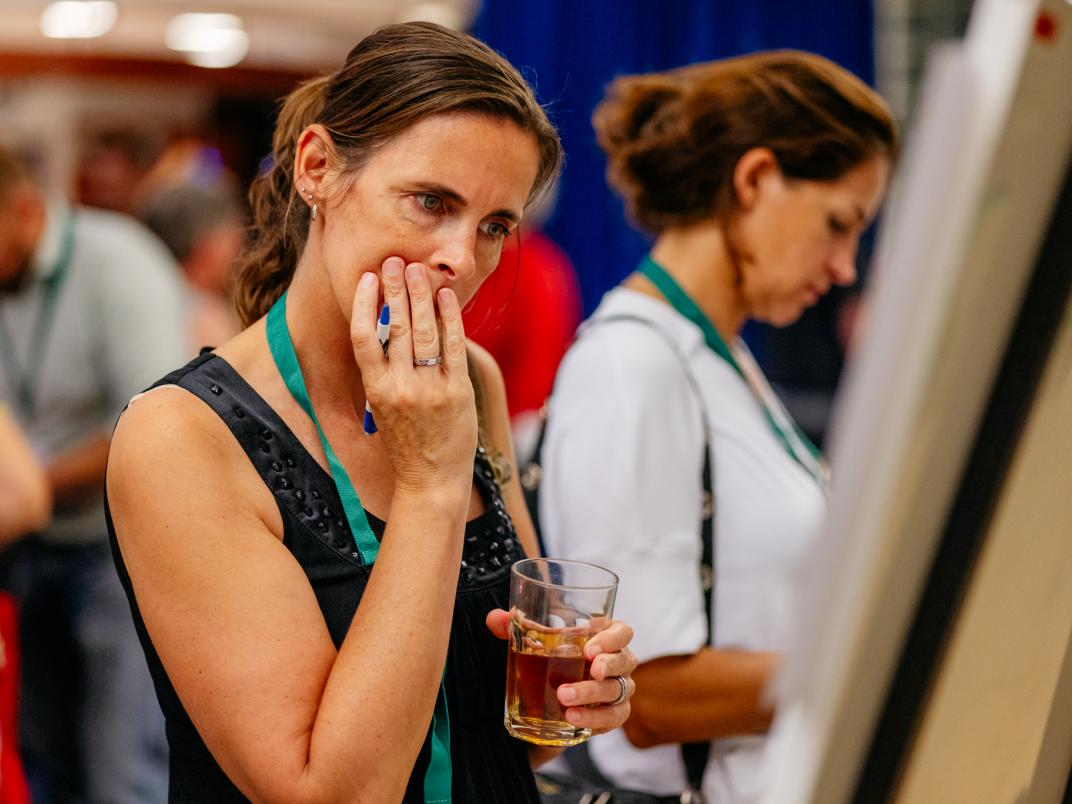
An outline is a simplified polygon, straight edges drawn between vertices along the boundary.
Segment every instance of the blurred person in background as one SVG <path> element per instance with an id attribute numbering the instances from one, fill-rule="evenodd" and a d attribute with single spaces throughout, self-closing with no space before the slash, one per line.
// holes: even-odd
<path id="1" fill-rule="evenodd" d="M 793 587 L 815 542 L 826 508 L 826 463 L 784 410 L 739 335 L 750 318 L 782 328 L 835 287 L 854 281 L 856 244 L 880 205 L 897 147 L 894 123 L 884 101 L 856 77 L 822 57 L 794 51 L 763 53 L 615 80 L 593 117 L 598 142 L 608 157 L 608 180 L 623 197 L 633 222 L 656 238 L 650 253 L 620 287 L 607 294 L 562 362 L 551 401 L 538 508 L 549 554 L 602 564 L 621 576 L 617 610 L 637 628 L 638 689 L 625 730 L 595 738 L 572 758 L 574 771 L 611 785 L 659 796 L 678 796 L 687 788 L 701 788 L 709 803 L 752 801 L 759 788 L 765 735 L 773 715 L 763 693 L 791 636 Z"/>
<path id="2" fill-rule="evenodd" d="M 138 211 L 139 217 L 168 247 L 182 268 L 190 288 L 189 333 L 188 344 L 191 355 L 206 346 L 216 346 L 228 340 L 240 331 L 241 325 L 230 296 L 230 270 L 244 243 L 245 216 L 237 191 L 228 180 L 221 178 L 214 181 L 198 182 L 188 179 L 177 182 L 163 182 L 150 185 Z"/>
<path id="3" fill-rule="evenodd" d="M 101 498 L 111 431 L 122 405 L 155 376 L 184 357 L 184 297 L 179 270 L 163 245 L 141 225 L 126 216 L 74 207 L 46 196 L 10 152 L 0 147 L 0 400 L 8 406 L 45 466 L 53 504 L 51 522 L 12 546 L 4 559 L 4 585 L 19 601 L 23 656 L 21 696 L 22 752 L 35 797 L 40 801 L 139 802 L 161 801 L 166 793 L 166 755 L 162 745 L 162 721 L 125 599 L 111 562 Z"/>
<path id="4" fill-rule="evenodd" d="M 530 455 L 540 424 L 539 412 L 550 394 L 557 368 L 571 341 L 581 318 L 581 297 L 576 275 L 569 256 L 540 230 L 553 210 L 556 194 L 553 187 L 533 208 L 515 235 L 504 244 L 498 267 L 464 311 L 464 320 L 468 336 L 491 353 L 503 373 L 514 444 L 519 463 L 524 464 Z"/>
<path id="5" fill-rule="evenodd" d="M 140 187 L 157 159 L 158 147 L 148 135 L 133 127 L 113 127 L 92 133 L 86 137 L 80 150 L 76 176 L 76 199 L 80 205 L 130 214 L 134 213 L 137 206 Z"/>
<path id="6" fill-rule="evenodd" d="M 51 517 L 51 495 L 47 477 L 43 468 L 11 413 L 7 404 L 0 401 L 0 547 L 27 533 L 43 528 Z"/>

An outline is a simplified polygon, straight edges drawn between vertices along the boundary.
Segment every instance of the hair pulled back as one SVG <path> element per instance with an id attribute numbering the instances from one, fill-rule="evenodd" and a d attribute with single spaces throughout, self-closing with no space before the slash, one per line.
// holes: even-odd
<path id="1" fill-rule="evenodd" d="M 733 173 L 740 156 L 754 147 L 767 147 L 774 153 L 783 174 L 789 178 L 823 181 L 835 180 L 875 155 L 895 159 L 898 147 L 896 127 L 888 107 L 879 95 L 845 69 L 816 54 L 788 50 L 759 53 L 680 68 L 665 72 L 616 78 L 594 113 L 593 122 L 599 144 L 608 157 L 607 180 L 624 199 L 631 218 L 650 234 L 729 213 L 734 207 Z"/>
<path id="2" fill-rule="evenodd" d="M 304 204 L 295 205 L 296 193 L 293 171 L 298 137 L 305 127 L 318 122 L 332 135 L 334 159 L 344 172 L 361 168 L 381 146 L 421 119 L 438 114 L 467 111 L 509 119 L 536 138 L 541 158 L 530 200 L 546 188 L 557 175 L 563 156 L 558 135 L 523 77 L 501 56 L 471 36 L 423 21 L 383 27 L 356 44 L 339 71 L 304 82 L 283 101 L 274 130 L 271 167 L 252 182 L 249 197 L 252 214 L 250 245 L 235 266 L 235 305 L 245 326 L 264 315 L 288 287 L 309 231 L 309 212 Z"/>

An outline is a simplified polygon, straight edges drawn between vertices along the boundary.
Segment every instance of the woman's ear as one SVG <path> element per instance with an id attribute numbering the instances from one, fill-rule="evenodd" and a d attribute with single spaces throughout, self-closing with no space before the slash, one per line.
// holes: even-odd
<path id="1" fill-rule="evenodd" d="M 299 136 L 295 156 L 294 173 L 295 185 L 303 201 L 310 207 L 315 203 L 322 204 L 326 188 L 327 172 L 333 152 L 333 146 L 329 133 L 319 124 L 314 124 L 305 128 Z"/>
<path id="2" fill-rule="evenodd" d="M 781 176 L 776 156 L 770 149 L 765 147 L 756 147 L 745 152 L 739 159 L 734 169 L 733 183 L 738 209 L 746 211 L 752 208 L 755 204 L 765 181 L 775 176 Z"/>

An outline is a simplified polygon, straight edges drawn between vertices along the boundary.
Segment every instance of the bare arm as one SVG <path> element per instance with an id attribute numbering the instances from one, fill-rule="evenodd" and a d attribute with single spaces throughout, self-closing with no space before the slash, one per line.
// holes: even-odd
<path id="1" fill-rule="evenodd" d="M 712 740 L 733 735 L 763 733 L 769 728 L 774 711 L 763 701 L 763 693 L 776 664 L 778 654 L 705 648 L 692 655 L 662 657 L 643 663 L 634 673 L 638 690 L 633 700 L 632 715 L 625 725 L 626 736 L 637 747 L 645 748 L 661 744 Z"/>
<path id="2" fill-rule="evenodd" d="M 11 418 L 4 406 L 0 404 L 0 545 L 24 534 L 42 528 L 47 522 L 51 513 L 51 498 L 45 474 L 15 422 Z"/>
<path id="3" fill-rule="evenodd" d="M 88 437 L 51 460 L 47 467 L 48 480 L 57 509 L 76 506 L 91 499 L 99 499 L 104 486 L 110 441 L 106 434 L 98 433 Z"/>
<path id="4" fill-rule="evenodd" d="M 446 654 L 461 548 L 471 481 L 475 426 L 457 299 L 443 291 L 438 302 L 444 321 L 444 372 L 417 374 L 404 351 L 410 339 L 400 272 L 384 268 L 384 286 L 393 312 L 390 366 L 375 337 L 376 284 L 362 283 L 355 300 L 353 339 L 366 387 L 392 459 L 396 482 L 387 531 L 368 585 L 341 649 L 336 654 L 308 579 L 281 542 L 282 526 L 275 502 L 224 425 L 204 404 L 176 388 L 158 389 L 130 407 L 114 436 L 108 487 L 116 531 L 146 625 L 175 689 L 204 741 L 229 777 L 251 800 L 278 802 L 391 801 L 401 799 L 431 719 Z M 414 318 L 423 308 L 423 325 L 436 327 L 428 294 L 413 293 Z"/>
<path id="5" fill-rule="evenodd" d="M 531 557 L 540 556 L 538 541 L 521 489 L 516 458 L 510 432 L 505 383 L 502 373 L 494 359 L 484 348 L 470 341 L 466 346 L 480 375 L 479 380 L 481 388 L 487 435 L 492 442 L 490 446 L 501 454 L 507 470 L 507 477 L 501 488 L 503 498 L 526 556 Z"/>

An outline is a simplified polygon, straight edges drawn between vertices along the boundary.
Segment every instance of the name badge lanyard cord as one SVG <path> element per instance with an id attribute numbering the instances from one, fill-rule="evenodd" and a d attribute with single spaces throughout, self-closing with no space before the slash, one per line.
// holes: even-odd
<path id="1" fill-rule="evenodd" d="M 44 354 L 55 313 L 60 288 L 69 269 L 73 254 L 74 232 L 73 214 L 68 214 L 64 222 L 60 253 L 51 271 L 43 282 L 42 297 L 34 323 L 25 366 L 20 366 L 14 339 L 0 310 L 0 353 L 21 416 L 26 420 L 32 419 L 36 407 L 38 386 L 43 372 L 42 367 Z"/>
<path id="2" fill-rule="evenodd" d="M 268 314 L 266 322 L 268 345 L 277 369 L 291 394 L 315 425 L 350 528 L 364 565 L 371 567 L 378 555 L 379 543 L 372 531 L 362 504 L 350 479 L 323 431 L 311 402 L 286 320 L 286 292 L 274 304 Z M 425 778 L 424 788 L 426 804 L 451 801 L 452 770 L 450 757 L 449 722 L 445 690 L 441 683 L 432 723 L 431 755 Z"/>
<path id="3" fill-rule="evenodd" d="M 738 358 L 725 342 L 711 321 L 666 270 L 648 255 L 644 259 L 636 270 L 651 281 L 672 307 L 680 314 L 697 325 L 702 331 L 706 345 L 736 371 L 760 405 L 769 426 L 788 455 L 810 474 L 825 493 L 829 485 L 829 468 L 818 450 L 793 421 L 761 377 L 759 369 L 744 349 Z"/>

